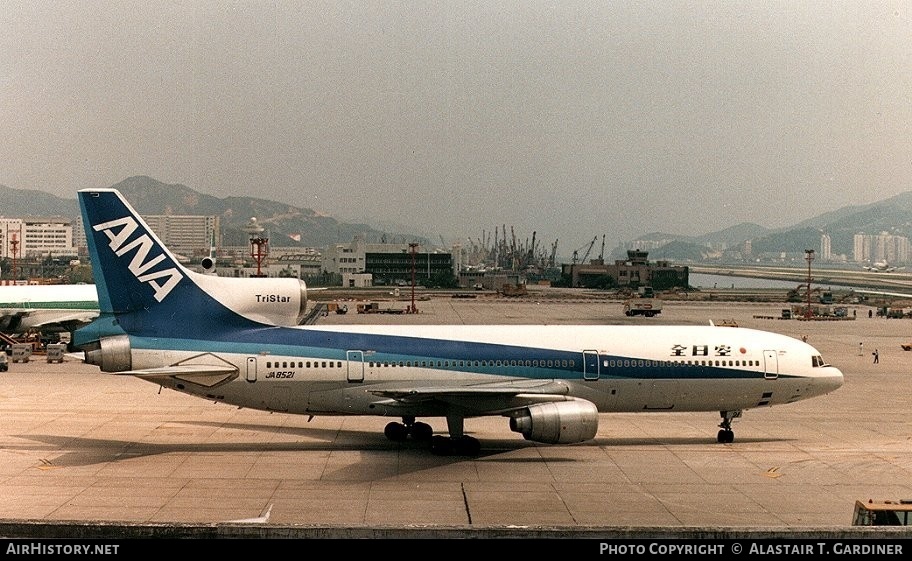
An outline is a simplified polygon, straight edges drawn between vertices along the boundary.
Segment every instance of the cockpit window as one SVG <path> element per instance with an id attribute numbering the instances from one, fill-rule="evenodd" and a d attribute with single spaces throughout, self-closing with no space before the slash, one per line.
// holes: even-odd
<path id="1" fill-rule="evenodd" d="M 827 366 L 821 355 L 815 355 L 813 356 L 812 357 L 812 366 L 815 367 L 820 367 Z"/>

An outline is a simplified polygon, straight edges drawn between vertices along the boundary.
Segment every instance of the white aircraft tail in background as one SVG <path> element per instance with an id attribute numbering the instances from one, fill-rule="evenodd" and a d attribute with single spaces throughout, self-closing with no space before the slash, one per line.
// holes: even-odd
<path id="1" fill-rule="evenodd" d="M 235 295 L 217 286 L 206 286 L 201 279 L 218 278 L 188 272 L 172 255 L 116 190 L 80 190 L 79 196 L 99 298 L 101 317 L 74 335 L 74 343 L 85 350 L 86 361 L 110 373 L 134 376 L 177 391 L 241 407 L 308 415 L 372 415 L 398 418 L 386 426 L 385 435 L 394 442 L 408 438 L 430 441 L 433 452 L 441 454 L 475 454 L 481 442 L 465 434 L 464 420 L 476 416 L 505 416 L 510 429 L 537 443 L 562 444 L 586 442 L 597 436 L 600 413 L 706 411 L 722 415 L 716 440 L 727 444 L 734 440 L 730 422 L 745 410 L 792 403 L 832 392 L 843 384 L 843 373 L 828 364 L 812 346 L 787 336 L 752 329 L 706 326 L 501 325 L 367 325 L 282 327 L 237 312 Z M 448 436 L 434 435 L 430 424 L 417 419 L 445 419 Z M 273 304 L 271 294 L 263 294 L 263 307 Z"/>

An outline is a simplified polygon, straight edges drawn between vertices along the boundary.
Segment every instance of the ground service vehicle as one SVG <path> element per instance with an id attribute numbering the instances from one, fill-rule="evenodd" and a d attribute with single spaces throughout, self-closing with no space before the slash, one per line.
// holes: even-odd
<path id="1" fill-rule="evenodd" d="M 912 526 L 912 499 L 906 499 L 898 501 L 882 501 L 876 502 L 869 499 L 869 502 L 856 501 L 854 511 L 852 525 L 857 526 Z"/>
<path id="2" fill-rule="evenodd" d="M 661 300 L 650 298 L 638 298 L 626 301 L 624 305 L 624 312 L 626 316 L 630 316 L 643 315 L 647 317 L 652 317 L 662 312 L 662 304 Z"/>

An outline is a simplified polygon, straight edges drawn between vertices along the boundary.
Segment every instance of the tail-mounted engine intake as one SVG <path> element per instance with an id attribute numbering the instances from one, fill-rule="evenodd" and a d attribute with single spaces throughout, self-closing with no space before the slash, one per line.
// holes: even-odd
<path id="1" fill-rule="evenodd" d="M 216 274 L 216 258 L 209 256 L 202 258 L 200 265 L 203 273 L 213 275 L 211 274 Z"/>
<path id="2" fill-rule="evenodd" d="M 583 442 L 595 437 L 598 427 L 598 412 L 596 407 L 592 402 L 582 400 L 543 403 L 530 406 L 519 415 L 510 419 L 510 430 L 523 434 L 525 439 L 537 442 L 552 444 L 563 444 Z"/>
<path id="3" fill-rule="evenodd" d="M 90 350 L 85 350 L 85 362 L 94 365 L 99 366 L 102 371 L 107 372 L 120 372 L 132 369 L 132 361 L 130 345 L 128 336 L 124 335 L 113 336 L 101 338 L 97 343 L 98 347 Z"/>
<path id="4" fill-rule="evenodd" d="M 256 321 L 281 326 L 299 325 L 307 317 L 307 288 L 305 282 L 296 278 L 244 278 L 220 277 L 214 274 L 214 261 L 212 261 L 213 268 L 211 273 L 206 268 L 208 257 L 201 263 L 206 274 L 192 273 L 191 278 L 197 285 L 231 311 Z"/>

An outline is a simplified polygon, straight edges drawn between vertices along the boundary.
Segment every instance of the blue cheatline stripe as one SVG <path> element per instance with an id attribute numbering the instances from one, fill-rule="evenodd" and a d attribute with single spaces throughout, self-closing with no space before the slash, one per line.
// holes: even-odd
<path id="1" fill-rule="evenodd" d="M 582 352 L 467 342 L 452 345 L 453 341 L 422 339 L 422 346 L 414 346 L 410 352 L 399 344 L 406 337 L 371 335 L 369 345 L 361 346 L 355 344 L 369 341 L 360 336 L 358 341 L 345 341 L 346 334 L 334 333 L 335 338 L 329 346 L 323 341 L 302 342 L 297 345 L 272 343 L 252 334 L 233 340 L 208 340 L 131 337 L 133 349 L 172 350 L 194 352 L 231 353 L 258 357 L 263 360 L 347 360 L 346 351 L 351 350 L 370 351 L 369 355 L 363 358 L 365 362 L 410 363 L 412 367 L 420 367 L 423 360 L 425 367 L 454 372 L 465 372 L 538 379 L 582 379 Z M 602 368 L 600 378 L 605 379 L 751 379 L 763 377 L 762 371 L 680 364 L 675 366 L 655 366 Z M 558 361 L 562 366 L 546 367 L 524 366 L 526 361 Z M 427 354 L 427 348 L 438 349 L 437 343 L 451 343 L 449 351 Z M 632 358 L 612 355 L 600 355 L 600 360 L 633 360 Z M 503 363 L 522 360 L 523 365 L 509 366 Z M 474 364 L 486 360 L 489 365 Z M 500 360 L 500 366 L 490 362 Z M 438 361 L 449 364 L 437 366 Z M 780 373 L 779 378 L 789 377 Z"/>

